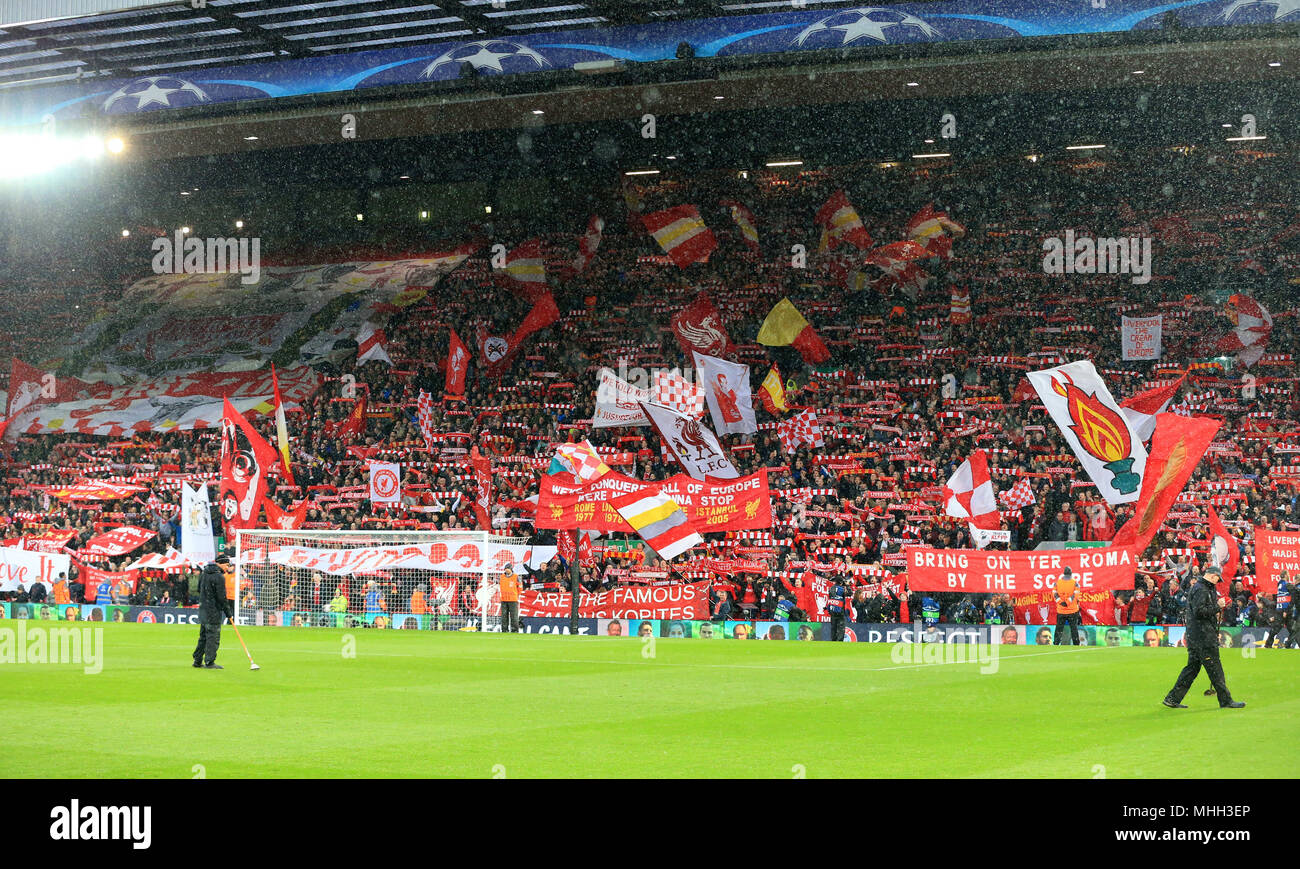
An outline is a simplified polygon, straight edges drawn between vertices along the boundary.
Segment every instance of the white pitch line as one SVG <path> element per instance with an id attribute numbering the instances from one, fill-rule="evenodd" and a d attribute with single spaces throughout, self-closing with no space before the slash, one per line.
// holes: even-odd
<path id="1" fill-rule="evenodd" d="M 818 671 L 852 673 L 889 671 L 904 669 L 915 669 L 945 665 L 974 664 L 986 665 L 992 662 L 983 662 L 976 658 L 961 662 L 936 662 L 869 668 L 740 664 L 673 663 L 654 660 L 659 666 L 698 668 L 779 670 L 798 671 Z M 627 666 L 635 661 L 512 657 L 494 656 L 438 655 L 420 655 L 412 653 L 363 652 L 359 654 L 380 657 L 406 657 L 432 659 L 455 658 L 462 660 L 532 663 L 564 663 Z M 1105 647 L 1081 646 L 998 658 L 998 662 L 1048 655 L 1066 654 Z M 293 649 L 278 649 L 274 651 L 304 654 L 339 655 L 339 650 Z"/>

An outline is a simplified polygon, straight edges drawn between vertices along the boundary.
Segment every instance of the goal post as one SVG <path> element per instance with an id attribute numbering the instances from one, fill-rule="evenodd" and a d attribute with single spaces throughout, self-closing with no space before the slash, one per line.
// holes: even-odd
<path id="1" fill-rule="evenodd" d="M 500 630 L 500 576 L 508 565 L 521 574 L 533 548 L 524 537 L 503 537 L 483 531 L 356 531 L 247 529 L 236 532 L 234 564 L 236 573 L 235 619 L 240 624 L 304 627 L 310 626 L 432 630 Z"/>

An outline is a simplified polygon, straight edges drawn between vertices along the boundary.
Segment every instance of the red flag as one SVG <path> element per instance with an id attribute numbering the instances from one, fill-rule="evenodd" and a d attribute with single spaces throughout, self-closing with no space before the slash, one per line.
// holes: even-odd
<path id="1" fill-rule="evenodd" d="M 228 529 L 256 528 L 258 520 L 258 508 L 265 499 L 266 487 L 266 471 L 278 461 L 277 453 L 256 431 L 226 398 L 224 402 L 222 429 L 221 470 L 220 490 L 218 499 L 223 519 Z"/>
<path id="2" fill-rule="evenodd" d="M 490 513 L 492 490 L 492 465 L 490 457 L 483 456 L 480 452 L 478 446 L 471 448 L 470 461 L 475 476 L 476 494 L 472 507 L 480 528 L 486 531 L 491 531 Z"/>
<path id="3" fill-rule="evenodd" d="M 1221 421 L 1205 417 L 1186 417 L 1165 413 L 1158 415 L 1145 468 L 1135 516 L 1116 533 L 1112 546 L 1133 546 L 1135 554 L 1140 554 L 1159 530 L 1167 514 L 1221 425 Z"/>
<path id="4" fill-rule="evenodd" d="M 672 318 L 671 326 L 684 353 L 688 355 L 695 351 L 708 355 L 720 357 L 733 349 L 718 311 L 706 292 L 701 292 L 693 302 Z"/>
<path id="5" fill-rule="evenodd" d="M 487 372 L 489 376 L 498 377 L 504 373 L 528 337 L 535 332 L 552 324 L 559 320 L 560 315 L 552 293 L 546 289 L 538 297 L 529 313 L 510 338 L 486 337 L 482 343 L 482 351 L 488 363 Z"/>
<path id="6" fill-rule="evenodd" d="M 584 534 L 578 548 L 578 554 L 580 565 L 595 566 L 596 562 L 593 546 L 589 535 Z"/>
<path id="7" fill-rule="evenodd" d="M 337 422 L 324 424 L 322 428 L 322 434 L 327 437 L 336 438 L 350 437 L 363 434 L 365 430 L 365 417 L 367 402 L 367 396 L 363 395 L 356 403 L 353 409 L 345 419 Z"/>
<path id="8" fill-rule="evenodd" d="M 576 554 L 576 546 L 575 542 L 576 530 L 572 529 L 566 529 L 557 531 L 557 551 L 559 556 L 564 560 L 566 564 L 572 564 Z"/>
<path id="9" fill-rule="evenodd" d="M 592 215 L 589 220 L 586 232 L 578 241 L 578 253 L 574 262 L 574 268 L 576 272 L 583 272 L 594 257 L 602 240 L 605 222 L 599 215 Z"/>
<path id="10" fill-rule="evenodd" d="M 447 360 L 445 389 L 448 394 L 457 395 L 463 395 L 465 391 L 465 382 L 469 358 L 469 351 L 453 328 L 450 332 L 449 356 Z"/>
<path id="11" fill-rule="evenodd" d="M 263 504 L 266 515 L 268 527 L 283 530 L 292 530 L 301 528 L 305 520 L 311 502 L 306 498 L 292 511 L 281 510 L 269 497 Z"/>
<path id="12" fill-rule="evenodd" d="M 1208 509 L 1210 536 L 1210 549 L 1211 563 L 1218 564 L 1221 568 L 1221 582 L 1219 586 L 1220 593 L 1226 595 L 1230 588 L 1238 567 L 1240 553 L 1235 537 L 1228 532 L 1214 508 L 1211 505 Z"/>
<path id="13" fill-rule="evenodd" d="M 704 223 L 695 205 L 683 205 L 645 215 L 642 220 L 647 230 L 680 269 L 696 262 L 706 262 L 717 246 L 716 238 Z"/>
<path id="14" fill-rule="evenodd" d="M 503 277 L 507 285 L 531 302 L 536 302 L 546 290 L 547 282 L 545 271 L 545 260 L 541 247 L 541 239 L 533 238 L 519 245 L 507 253 L 504 267 L 496 272 Z"/>

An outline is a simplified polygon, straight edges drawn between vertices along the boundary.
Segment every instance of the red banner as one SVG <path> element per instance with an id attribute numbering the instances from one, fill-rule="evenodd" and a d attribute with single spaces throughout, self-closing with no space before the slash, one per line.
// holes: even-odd
<path id="1" fill-rule="evenodd" d="M 1014 624 L 1039 625 L 1054 625 L 1056 621 L 1056 609 L 1052 589 L 1013 595 Z M 1078 594 L 1080 609 L 1080 624 L 1085 625 L 1115 625 L 1115 601 L 1112 591 L 1086 591 L 1080 590 Z"/>
<path id="2" fill-rule="evenodd" d="M 688 584 L 650 587 L 622 586 L 594 594 L 582 593 L 579 598 L 579 618 L 624 618 L 702 620 L 710 618 L 707 582 L 697 582 Z M 524 617 L 543 617 L 566 618 L 570 616 L 571 594 L 567 592 L 524 591 L 520 597 L 520 615 Z"/>
<path id="3" fill-rule="evenodd" d="M 973 593 L 1023 593 L 1051 589 L 1065 567 L 1070 567 L 1081 593 L 1134 588 L 1136 560 L 1132 551 L 1124 547 L 1034 551 L 995 551 L 906 547 L 908 582 L 912 591 L 951 591 Z"/>
<path id="4" fill-rule="evenodd" d="M 25 540 L 24 548 L 29 551 L 43 552 L 52 554 L 62 552 L 67 543 L 78 534 L 74 529 L 50 529 L 37 536 L 28 536 Z"/>
<path id="5" fill-rule="evenodd" d="M 1300 575 L 1300 532 L 1274 531 L 1265 527 L 1254 527 L 1254 549 L 1256 561 L 1256 580 L 1258 593 L 1277 594 L 1277 583 L 1282 571 L 1286 571 L 1291 581 L 1295 582 Z"/>
<path id="6" fill-rule="evenodd" d="M 155 531 L 135 526 L 123 526 L 93 537 L 87 541 L 83 551 L 87 554 L 114 556 L 124 555 L 134 550 L 157 535 Z"/>
<path id="7" fill-rule="evenodd" d="M 679 504 L 703 532 L 767 529 L 772 526 L 771 503 L 766 470 L 749 476 L 727 481 L 697 480 L 680 473 L 657 485 L 667 495 Z M 585 485 L 576 485 L 563 479 L 571 475 L 542 475 L 535 527 L 550 529 L 577 528 L 607 532 L 619 531 L 636 533 L 612 507 L 611 499 L 620 495 L 640 493 L 648 489 L 650 485 L 612 471 Z"/>
<path id="8" fill-rule="evenodd" d="M 122 582 L 130 583 L 131 593 L 135 593 L 139 575 L 139 571 L 135 570 L 115 572 L 102 570 L 77 561 L 78 578 L 84 585 L 84 600 L 88 603 L 110 604 L 111 600 L 97 601 L 97 589 L 100 584 L 107 581 L 111 588 Z"/>

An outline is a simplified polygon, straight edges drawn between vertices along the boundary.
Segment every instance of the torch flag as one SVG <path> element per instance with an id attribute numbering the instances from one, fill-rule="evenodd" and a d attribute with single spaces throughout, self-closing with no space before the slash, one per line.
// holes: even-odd
<path id="1" fill-rule="evenodd" d="M 1106 502 L 1113 505 L 1137 501 L 1148 454 L 1139 437 L 1110 393 L 1091 361 L 1081 360 L 1041 371 L 1027 372 L 1028 379 L 1074 453 Z"/>

